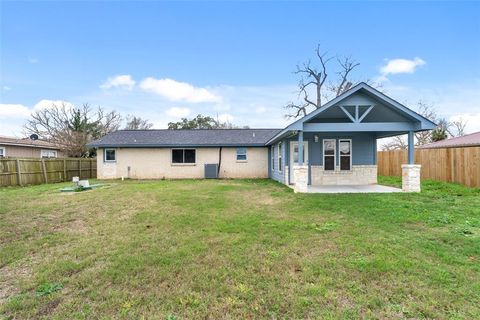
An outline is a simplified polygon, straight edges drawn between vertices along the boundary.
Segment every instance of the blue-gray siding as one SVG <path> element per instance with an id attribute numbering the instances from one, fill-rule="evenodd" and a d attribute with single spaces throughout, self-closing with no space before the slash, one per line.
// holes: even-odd
<path id="1" fill-rule="evenodd" d="M 339 139 L 352 139 L 352 165 L 376 165 L 376 137 L 375 133 L 362 133 L 356 132 L 348 133 L 342 132 L 340 133 L 304 133 L 304 141 L 308 141 L 308 165 L 323 165 L 323 139 L 335 139 L 337 144 L 336 151 L 336 160 L 338 166 L 339 164 Z M 284 175 L 285 165 L 288 165 L 290 169 L 290 141 L 298 141 L 297 134 L 286 139 L 282 139 L 283 145 L 283 166 L 282 171 L 279 170 L 278 165 L 278 143 L 274 144 L 274 150 L 275 170 L 272 171 L 270 166 L 269 169 L 271 178 L 285 184 Z M 318 135 L 318 142 L 315 142 L 315 135 Z"/>

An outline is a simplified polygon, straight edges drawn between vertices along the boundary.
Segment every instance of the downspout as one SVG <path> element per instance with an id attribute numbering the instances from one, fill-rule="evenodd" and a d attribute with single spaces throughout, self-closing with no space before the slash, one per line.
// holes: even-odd
<path id="1" fill-rule="evenodd" d="M 222 158 L 222 147 L 219 147 L 219 158 L 217 170 L 217 178 L 221 178 L 219 176 L 221 164 Z"/>

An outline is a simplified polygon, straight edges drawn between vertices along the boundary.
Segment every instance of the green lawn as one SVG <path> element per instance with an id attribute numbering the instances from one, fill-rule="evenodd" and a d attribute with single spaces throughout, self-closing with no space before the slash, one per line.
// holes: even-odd
<path id="1" fill-rule="evenodd" d="M 47 318 L 51 319 L 84 318 L 166 319 L 219 318 L 408 318 L 467 319 L 480 318 L 480 191 L 456 185 L 429 181 L 424 183 L 422 194 L 348 194 L 340 195 L 294 194 L 289 188 L 269 180 L 184 180 L 180 181 L 114 181 L 108 188 L 79 193 L 61 194 L 58 189 L 69 184 L 56 184 L 19 188 L 0 188 L 0 318 Z M 382 178 L 384 184 L 399 185 L 399 178 Z"/>

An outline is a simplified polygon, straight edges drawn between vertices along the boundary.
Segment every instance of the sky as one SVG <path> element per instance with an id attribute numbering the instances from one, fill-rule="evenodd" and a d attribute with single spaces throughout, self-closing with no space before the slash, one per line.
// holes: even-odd
<path id="1" fill-rule="evenodd" d="M 282 127 L 292 121 L 284 118 L 286 103 L 297 100 L 296 87 L 300 77 L 293 73 L 297 65 L 311 59 L 314 64 L 317 43 L 331 57 L 350 56 L 361 64 L 352 75 L 355 80 L 371 79 L 381 84 L 384 93 L 414 109 L 420 100 L 433 105 L 442 118 L 467 120 L 467 132 L 480 131 L 480 2 L 299 2 L 228 2 L 86 1 L 82 2 L 36 1 L 0 1 L 0 135 L 22 136 L 24 124 L 32 112 L 62 102 L 70 106 L 80 106 L 84 103 L 146 118 L 154 124 L 154 128 L 166 128 L 168 122 L 202 113 L 242 126 L 257 128 Z M 334 58 L 328 66 L 330 80 L 335 80 L 336 63 Z"/>

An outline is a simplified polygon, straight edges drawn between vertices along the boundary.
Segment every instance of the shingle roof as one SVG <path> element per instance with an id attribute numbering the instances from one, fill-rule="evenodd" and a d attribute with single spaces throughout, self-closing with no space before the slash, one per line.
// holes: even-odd
<path id="1" fill-rule="evenodd" d="M 480 146 L 480 131 L 475 133 L 469 134 L 459 137 L 452 138 L 431 143 L 420 146 L 419 148 L 442 148 L 457 147 L 476 146 Z"/>
<path id="2" fill-rule="evenodd" d="M 88 144 L 87 147 L 190 147 L 225 146 L 264 146 L 266 142 L 282 129 L 207 129 L 185 130 L 166 130 L 120 130 L 109 134 Z"/>
<path id="3" fill-rule="evenodd" d="M 10 145 L 21 146 L 37 148 L 58 149 L 60 149 L 60 147 L 52 143 L 46 141 L 40 140 L 32 140 L 29 138 L 18 138 L 12 137 L 0 136 L 0 145 Z"/>

